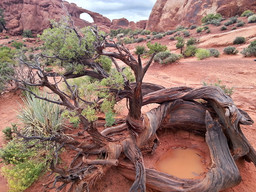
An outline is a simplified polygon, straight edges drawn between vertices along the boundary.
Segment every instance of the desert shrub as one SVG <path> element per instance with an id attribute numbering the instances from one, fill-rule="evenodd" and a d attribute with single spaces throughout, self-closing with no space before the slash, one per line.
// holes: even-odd
<path id="1" fill-rule="evenodd" d="M 190 35 L 189 31 L 183 31 L 184 38 L 185 37 L 189 37 Z"/>
<path id="2" fill-rule="evenodd" d="M 243 37 L 236 37 L 234 41 L 233 40 L 233 44 L 241 44 L 245 43 L 245 38 Z"/>
<path id="3" fill-rule="evenodd" d="M 123 39 L 123 43 L 126 44 L 132 44 L 134 41 L 132 38 L 126 37 Z"/>
<path id="4" fill-rule="evenodd" d="M 152 55 L 150 54 L 162 52 L 167 50 L 167 46 L 163 45 L 159 44 L 161 43 L 155 43 L 153 44 L 149 42 L 148 41 L 147 46 L 149 49 L 148 54 Z"/>
<path id="5" fill-rule="evenodd" d="M 163 37 L 163 35 L 161 34 L 156 34 L 158 35 L 154 35 L 153 38 L 156 39 L 162 39 Z"/>
<path id="6" fill-rule="evenodd" d="M 230 21 L 225 22 L 224 25 L 227 26 L 231 25 L 237 22 L 237 17 L 232 17 L 228 20 Z"/>
<path id="7" fill-rule="evenodd" d="M 219 29 L 222 31 L 227 30 L 227 27 L 223 26 Z"/>
<path id="8" fill-rule="evenodd" d="M 182 34 L 180 32 L 176 32 L 178 33 L 174 34 L 174 37 L 180 36 Z"/>
<path id="9" fill-rule="evenodd" d="M 223 49 L 225 50 L 223 50 L 225 54 L 230 55 L 234 55 L 238 53 L 238 52 L 235 47 L 230 46 L 225 48 Z"/>
<path id="10" fill-rule="evenodd" d="M 181 50 L 181 54 L 182 52 L 182 50 L 185 44 L 184 39 L 183 37 L 176 37 L 177 43 L 176 44 L 176 48 Z"/>
<path id="11" fill-rule="evenodd" d="M 6 22 L 4 16 L 3 11 L 4 10 L 0 8 L 0 32 L 2 32 L 5 27 Z"/>
<path id="12" fill-rule="evenodd" d="M 157 35 L 159 33 L 157 32 L 152 32 L 152 35 Z"/>
<path id="13" fill-rule="evenodd" d="M 20 49 L 24 46 L 23 43 L 15 41 L 11 44 L 11 46 L 17 48 L 15 49 Z"/>
<path id="14" fill-rule="evenodd" d="M 169 39 L 173 41 L 174 39 L 175 41 L 175 37 L 171 36 Z"/>
<path id="15" fill-rule="evenodd" d="M 105 71 L 110 72 L 112 64 L 112 60 L 107 56 L 101 55 L 103 56 L 101 56 L 96 60 L 94 61 L 96 62 L 100 64 L 101 64 L 102 67 Z"/>
<path id="16" fill-rule="evenodd" d="M 23 37 L 32 38 L 33 36 L 33 34 L 31 30 L 24 30 L 22 34 Z"/>
<path id="17" fill-rule="evenodd" d="M 135 54 L 138 55 L 142 55 L 144 52 L 145 54 L 146 48 L 143 46 L 136 46 L 136 49 Z"/>
<path id="18" fill-rule="evenodd" d="M 177 30 L 171 30 L 166 32 L 167 35 L 171 35 L 177 32 L 175 31 Z"/>
<path id="19" fill-rule="evenodd" d="M 213 20 L 217 20 L 222 19 L 222 18 L 221 14 L 217 13 L 218 14 L 209 14 L 204 17 L 203 17 L 201 21 L 203 22 L 201 23 L 206 23 L 212 21 Z"/>
<path id="20" fill-rule="evenodd" d="M 197 50 L 197 47 L 192 45 L 191 45 L 187 46 L 187 47 L 183 53 L 184 56 L 187 57 L 191 57 L 195 55 Z"/>
<path id="21" fill-rule="evenodd" d="M 5 134 L 4 135 L 6 140 L 8 141 L 13 139 L 13 135 L 14 133 L 17 129 L 17 128 L 16 124 L 12 124 L 12 127 L 7 127 L 1 131 Z"/>
<path id="22" fill-rule="evenodd" d="M 198 49 L 197 50 L 195 56 L 200 60 L 207 58 L 211 56 L 210 53 L 210 51 L 206 49 L 200 49 L 202 48 Z"/>
<path id="23" fill-rule="evenodd" d="M 236 27 L 232 27 L 231 31 L 232 30 L 236 30 L 237 28 Z"/>
<path id="24" fill-rule="evenodd" d="M 14 58 L 15 51 L 10 49 L 9 47 L 0 47 L 0 94 L 5 88 L 7 83 L 11 81 L 11 78 L 14 74 L 14 66 L 13 68 L 14 62 L 13 58 Z"/>
<path id="25" fill-rule="evenodd" d="M 236 25 L 236 27 L 241 27 L 245 25 L 245 22 L 241 21 L 238 21 Z"/>
<path id="26" fill-rule="evenodd" d="M 56 104 L 51 103 L 47 101 L 35 98 L 33 95 L 27 94 L 25 99 L 24 100 L 25 107 L 23 107 L 19 116 L 20 119 L 24 125 L 24 127 L 22 131 L 23 134 L 27 136 L 48 136 L 53 134 L 57 132 L 61 129 L 62 119 L 60 111 L 61 111 L 60 106 Z M 42 97 L 50 99 L 49 97 L 44 94 L 41 94 L 41 95 Z M 38 91 L 37 91 L 39 96 L 40 94 Z"/>
<path id="27" fill-rule="evenodd" d="M 191 37 L 192 38 L 188 39 L 186 45 L 187 43 L 187 47 L 188 46 L 196 44 L 197 40 L 195 38 Z"/>
<path id="28" fill-rule="evenodd" d="M 196 31 L 197 33 L 201 33 L 203 31 L 203 27 L 197 27 Z"/>
<path id="29" fill-rule="evenodd" d="M 173 63 L 180 59 L 180 56 L 172 53 L 171 55 L 164 59 L 164 60 L 160 63 L 165 65 Z"/>
<path id="30" fill-rule="evenodd" d="M 176 29 L 176 31 L 181 31 L 185 30 L 185 27 L 183 26 L 178 26 Z"/>
<path id="31" fill-rule="evenodd" d="M 210 33 L 212 31 L 209 29 L 205 31 L 207 32 L 205 33 Z"/>
<path id="32" fill-rule="evenodd" d="M 256 14 L 249 16 L 248 19 L 248 23 L 256 23 Z"/>
<path id="33" fill-rule="evenodd" d="M 211 24 L 215 26 L 220 26 L 221 24 L 221 19 L 216 19 L 209 21 L 205 24 Z"/>
<path id="34" fill-rule="evenodd" d="M 203 29 L 204 31 L 209 29 L 209 27 L 208 26 L 204 26 Z"/>
<path id="35" fill-rule="evenodd" d="M 191 25 L 193 26 L 190 26 L 191 31 L 192 30 L 198 27 L 195 25 Z"/>
<path id="36" fill-rule="evenodd" d="M 215 57 L 219 57 L 220 54 L 218 50 L 213 48 L 211 48 L 210 50 L 209 48 L 210 54 L 211 56 Z"/>
<path id="37" fill-rule="evenodd" d="M 249 46 L 246 48 L 242 50 L 244 51 L 240 52 L 246 57 L 254 57 L 252 56 L 256 57 L 256 39 L 255 41 L 251 42 Z"/>
<path id="38" fill-rule="evenodd" d="M 232 87 L 230 88 L 225 85 L 221 84 L 221 80 L 217 80 L 219 81 L 215 83 L 211 83 L 209 84 L 205 82 L 203 82 L 204 87 L 205 86 L 213 86 L 220 87 L 224 92 L 226 94 L 229 96 L 231 96 L 233 94 L 234 90 L 234 88 Z"/>
<path id="39" fill-rule="evenodd" d="M 163 63 L 161 62 L 172 54 L 168 51 L 162 51 L 164 52 L 160 52 L 156 54 L 154 58 L 154 62 Z"/>
<path id="40" fill-rule="evenodd" d="M 244 11 L 241 15 L 241 17 L 248 17 L 254 14 L 254 12 L 250 10 L 248 10 Z"/>
<path id="41" fill-rule="evenodd" d="M 141 35 L 150 35 L 152 33 L 148 30 L 143 30 L 141 33 Z"/>
<path id="42" fill-rule="evenodd" d="M 0 152 L 0 156 L 3 160 L 6 165 L 1 170 L 3 174 L 7 179 L 10 192 L 16 192 L 23 191 L 29 187 L 39 176 L 43 171 L 47 165 L 47 158 L 41 156 L 39 152 L 39 148 L 32 148 L 34 149 L 29 148 L 23 143 L 20 140 L 14 139 L 7 144 Z M 29 145 L 36 145 L 30 142 Z"/>
<path id="43" fill-rule="evenodd" d="M 139 38 L 138 38 L 136 42 L 139 43 L 144 41 L 145 39 L 141 37 Z"/>

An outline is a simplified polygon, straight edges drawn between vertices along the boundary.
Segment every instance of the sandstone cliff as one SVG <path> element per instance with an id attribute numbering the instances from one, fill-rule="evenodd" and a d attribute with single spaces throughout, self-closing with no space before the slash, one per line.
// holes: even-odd
<path id="1" fill-rule="evenodd" d="M 147 25 L 147 29 L 153 31 L 165 31 L 176 28 L 179 25 L 188 26 L 192 24 L 200 24 L 202 17 L 208 14 L 213 13 L 221 13 L 223 16 L 228 17 L 234 16 L 238 14 L 239 15 L 245 10 L 249 9 L 252 10 L 256 10 L 256 0 L 196 0 L 157 0 L 157 1 L 153 8 L 148 21 Z"/>

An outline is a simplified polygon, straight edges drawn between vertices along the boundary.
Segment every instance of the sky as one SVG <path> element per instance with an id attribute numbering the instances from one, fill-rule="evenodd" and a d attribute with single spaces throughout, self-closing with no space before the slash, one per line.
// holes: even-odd
<path id="1" fill-rule="evenodd" d="M 148 19 L 152 9 L 156 1 L 157 0 L 65 0 L 69 2 L 77 4 L 78 6 L 89 10 L 95 12 L 99 13 L 108 18 L 112 20 L 113 19 L 117 19 L 122 18 L 124 17 L 130 21 L 134 21 L 136 22 L 140 20 L 144 20 Z M 93 22 L 91 17 L 87 14 L 81 14 L 81 18 L 90 22 Z"/>

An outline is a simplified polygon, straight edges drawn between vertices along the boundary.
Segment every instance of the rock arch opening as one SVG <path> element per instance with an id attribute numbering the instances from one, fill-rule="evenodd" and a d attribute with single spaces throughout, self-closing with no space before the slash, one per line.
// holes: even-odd
<path id="1" fill-rule="evenodd" d="M 90 23 L 93 23 L 94 21 L 92 17 L 87 13 L 83 13 L 81 14 L 80 15 L 80 19 L 82 19 Z"/>

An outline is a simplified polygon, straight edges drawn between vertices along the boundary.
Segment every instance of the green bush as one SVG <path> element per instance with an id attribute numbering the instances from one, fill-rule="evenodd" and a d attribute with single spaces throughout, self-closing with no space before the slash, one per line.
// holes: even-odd
<path id="1" fill-rule="evenodd" d="M 236 37 L 234 41 L 233 40 L 233 44 L 242 44 L 246 42 L 244 41 L 246 41 L 244 37 Z"/>
<path id="2" fill-rule="evenodd" d="M 201 23 L 206 23 L 212 21 L 213 20 L 217 20 L 222 19 L 222 18 L 221 14 L 217 13 L 218 14 L 209 14 L 204 17 L 203 17 L 201 21 L 203 22 Z"/>
<path id="3" fill-rule="evenodd" d="M 241 17 L 248 17 L 254 14 L 254 12 L 250 10 L 248 10 L 244 11 L 241 15 Z"/>
<path id="4" fill-rule="evenodd" d="M 110 72 L 112 65 L 112 60 L 107 56 L 102 55 L 96 60 L 95 61 L 99 63 L 105 71 Z"/>
<path id="5" fill-rule="evenodd" d="M 256 40 L 252 42 L 251 42 L 249 46 L 246 48 L 242 50 L 244 51 L 240 52 L 246 57 L 256 57 Z"/>
<path id="6" fill-rule="evenodd" d="M 25 108 L 24 106 L 19 116 L 19 117 L 24 125 L 24 128 L 22 129 L 22 133 L 27 136 L 48 136 L 52 135 L 57 132 L 60 131 L 62 123 L 61 110 L 59 105 L 51 103 L 47 101 L 35 98 L 35 97 L 29 94 L 27 94 L 25 99 L 24 100 Z M 41 94 L 42 97 L 50 99 L 55 99 L 43 94 Z M 37 94 L 40 95 L 40 94 L 37 90 Z"/>
<path id="7" fill-rule="evenodd" d="M 187 57 L 191 57 L 195 55 L 197 50 L 197 47 L 192 45 L 191 45 L 187 46 L 187 47 L 183 53 L 184 56 Z"/>
<path id="8" fill-rule="evenodd" d="M 136 46 L 136 49 L 135 54 L 137 55 L 141 55 L 146 52 L 144 51 L 146 50 L 144 46 Z"/>
<path id="9" fill-rule="evenodd" d="M 192 30 L 198 27 L 195 25 L 191 25 L 193 26 L 190 26 L 191 31 Z"/>
<path id="10" fill-rule="evenodd" d="M 185 37 L 189 37 L 190 35 L 189 31 L 183 31 L 184 38 Z"/>
<path id="11" fill-rule="evenodd" d="M 169 57 L 166 58 L 160 63 L 165 65 L 173 63 L 180 59 L 180 56 L 172 53 Z"/>
<path id="12" fill-rule="evenodd" d="M 188 41 L 187 39 L 187 44 L 186 42 L 187 46 L 188 46 L 196 44 L 197 40 L 196 39 L 192 37 L 192 39 L 191 37 Z"/>
<path id="13" fill-rule="evenodd" d="M 15 41 L 11 44 L 11 46 L 17 48 L 15 49 L 20 49 L 24 46 L 23 43 Z"/>
<path id="14" fill-rule="evenodd" d="M 241 21 L 237 21 L 239 22 L 236 24 L 236 27 L 241 27 L 245 25 L 245 22 Z"/>
<path id="15" fill-rule="evenodd" d="M 212 31 L 209 29 L 205 31 L 207 32 L 205 33 L 210 33 Z"/>
<path id="16" fill-rule="evenodd" d="M 161 34 L 156 34 L 158 35 L 154 35 L 153 38 L 156 39 L 162 39 L 163 37 L 163 35 Z"/>
<path id="17" fill-rule="evenodd" d="M 174 39 L 175 41 L 175 37 L 171 36 L 169 39 L 173 41 Z"/>
<path id="18" fill-rule="evenodd" d="M 196 31 L 197 33 L 201 33 L 203 31 L 203 27 L 197 27 Z"/>
<path id="19" fill-rule="evenodd" d="M 210 51 L 206 49 L 200 49 L 202 48 L 198 49 L 197 50 L 195 56 L 200 60 L 207 58 L 211 56 L 210 53 Z"/>
<path id="20" fill-rule="evenodd" d="M 209 48 L 210 54 L 211 56 L 215 57 L 219 57 L 220 54 L 218 50 L 213 48 L 211 48 L 210 50 Z"/>
<path id="21" fill-rule="evenodd" d="M 184 39 L 183 37 L 176 37 L 177 43 L 176 42 L 176 47 L 177 49 L 181 49 L 181 54 L 182 52 L 182 50 L 185 44 Z"/>
<path id="22" fill-rule="evenodd" d="M 123 43 L 126 44 L 132 44 L 134 41 L 132 38 L 126 37 L 123 39 Z"/>
<path id="23" fill-rule="evenodd" d="M 152 33 L 148 30 L 143 30 L 141 33 L 141 35 L 150 35 Z"/>
<path id="24" fill-rule="evenodd" d="M 225 22 L 224 25 L 227 26 L 231 25 L 237 22 L 237 17 L 232 17 L 228 20 L 230 21 Z"/>
<path id="25" fill-rule="evenodd" d="M 177 32 L 175 31 L 177 30 L 171 30 L 166 32 L 167 35 L 171 35 Z"/>
<path id="26" fill-rule="evenodd" d="M 221 24 L 221 19 L 213 19 L 215 20 L 208 21 L 207 24 L 211 24 L 215 26 L 220 26 Z"/>
<path id="27" fill-rule="evenodd" d="M 248 23 L 256 23 L 256 14 L 249 16 L 248 19 Z"/>
<path id="28" fill-rule="evenodd" d="M 31 30 L 24 30 L 22 35 L 23 37 L 32 38 L 33 36 L 33 34 Z"/>
<path id="29" fill-rule="evenodd" d="M 176 31 L 181 31 L 185 30 L 185 27 L 183 26 L 178 26 L 176 29 Z"/>
<path id="30" fill-rule="evenodd" d="M 141 37 L 142 38 L 138 38 L 136 42 L 139 43 L 144 41 L 145 39 Z"/>
<path id="31" fill-rule="evenodd" d="M 163 51 L 165 52 L 160 52 L 156 54 L 154 58 L 154 62 L 162 63 L 163 60 L 172 55 L 171 54 L 169 51 Z"/>
<path id="32" fill-rule="evenodd" d="M 232 27 L 231 31 L 232 30 L 236 30 L 237 28 L 236 27 Z"/>
<path id="33" fill-rule="evenodd" d="M 17 129 L 17 128 L 16 124 L 12 124 L 12 127 L 7 127 L 1 131 L 5 134 L 4 135 L 6 140 L 8 141 L 13 139 L 13 135 L 14 133 Z"/>
<path id="34" fill-rule="evenodd" d="M 222 31 L 226 30 L 228 29 L 224 26 L 223 26 L 219 29 Z"/>
<path id="35" fill-rule="evenodd" d="M 235 47 L 230 46 L 225 48 L 224 49 L 224 53 L 228 55 L 234 55 L 238 53 L 238 52 Z"/>
<path id="36" fill-rule="evenodd" d="M 167 46 L 163 45 L 159 44 L 161 43 L 156 43 L 152 44 L 149 42 L 148 41 L 147 46 L 149 49 L 148 55 L 149 53 L 150 55 L 154 53 L 157 53 L 162 52 L 167 50 Z"/>

